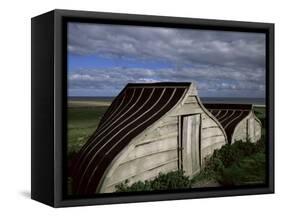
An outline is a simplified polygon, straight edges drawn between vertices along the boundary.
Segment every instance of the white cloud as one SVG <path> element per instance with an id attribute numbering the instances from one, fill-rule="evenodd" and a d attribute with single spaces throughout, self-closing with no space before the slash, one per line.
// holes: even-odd
<path id="1" fill-rule="evenodd" d="M 69 72 L 69 86 L 72 91 L 85 89 L 89 92 L 111 94 L 115 95 L 121 90 L 126 83 L 131 82 L 183 81 L 197 81 L 199 90 L 204 94 L 211 92 L 219 94 L 222 92 L 237 95 L 242 94 L 259 95 L 264 98 L 265 82 L 265 35 L 258 33 L 249 33 L 235 32 L 194 30 L 165 28 L 121 26 L 115 25 L 87 24 L 71 23 L 68 27 L 68 51 L 73 54 L 83 55 L 81 56 L 93 55 L 104 56 L 112 59 L 117 58 L 137 59 L 139 61 L 154 60 L 158 60 L 169 63 L 170 67 L 163 69 L 135 68 L 125 68 L 120 67 L 96 69 L 81 69 Z"/>
<path id="2" fill-rule="evenodd" d="M 199 92 L 204 95 L 208 95 L 209 92 L 222 92 L 231 94 L 236 91 L 239 97 L 239 92 L 244 91 L 256 91 L 260 94 L 265 91 L 263 82 L 258 82 L 256 77 L 255 79 L 245 75 L 245 72 L 233 72 L 229 69 L 225 68 L 221 71 L 217 67 L 205 69 L 197 68 L 189 68 L 175 69 L 171 68 L 167 69 L 156 69 L 130 68 L 114 67 L 116 68 L 92 69 L 83 69 L 70 73 L 69 79 L 69 88 L 73 91 L 83 88 L 88 90 L 88 93 L 96 94 L 96 92 L 104 92 L 104 95 L 110 94 L 111 95 L 115 95 L 128 83 L 140 83 L 163 82 L 167 81 L 176 82 L 196 82 Z M 225 71 L 227 71 L 229 76 L 226 76 Z"/>

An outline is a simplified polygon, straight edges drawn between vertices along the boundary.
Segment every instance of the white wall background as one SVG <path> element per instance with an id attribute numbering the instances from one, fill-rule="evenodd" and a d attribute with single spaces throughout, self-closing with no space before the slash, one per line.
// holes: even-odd
<path id="1" fill-rule="evenodd" d="M 279 155 L 281 150 L 279 146 L 281 139 L 280 129 L 281 125 L 281 113 L 276 112 L 276 191 L 275 195 L 244 196 L 223 198 L 188 200 L 117 205 L 74 208 L 53 209 L 29 199 L 30 193 L 30 18 L 55 8 L 97 11 L 116 12 L 187 17 L 217 19 L 265 22 L 272 22 L 276 24 L 275 46 L 276 52 L 276 111 L 280 111 L 281 105 L 279 94 L 281 90 L 280 84 L 281 80 L 279 72 L 280 68 L 280 57 L 281 19 L 279 1 L 275 0 L 252 1 L 248 0 L 235 0 L 231 1 L 221 0 L 204 1 L 200 0 L 153 0 L 79 0 L 47 0 L 43 1 L 27 0 L 21 1 L 9 0 L 3 1 L 1 3 L 0 24 L 1 29 L 0 38 L 0 89 L 0 97 L 1 101 L 0 110 L 0 133 L 1 137 L 0 162 L 0 216 L 72 216 L 105 216 L 110 215 L 114 216 L 119 214 L 123 216 L 173 216 L 177 215 L 188 216 L 194 215 L 199 216 L 262 216 L 277 215 L 280 211 L 280 174 L 279 170 L 281 162 Z"/>

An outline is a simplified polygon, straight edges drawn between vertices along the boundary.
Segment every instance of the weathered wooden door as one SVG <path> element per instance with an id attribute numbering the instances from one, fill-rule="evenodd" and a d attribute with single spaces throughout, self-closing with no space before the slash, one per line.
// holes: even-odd
<path id="1" fill-rule="evenodd" d="M 200 114 L 198 114 L 194 115 L 184 116 L 182 120 L 182 130 L 181 134 L 182 138 L 182 167 L 185 172 L 185 175 L 189 176 L 193 176 L 195 174 L 200 171 L 200 127 L 201 118 Z"/>

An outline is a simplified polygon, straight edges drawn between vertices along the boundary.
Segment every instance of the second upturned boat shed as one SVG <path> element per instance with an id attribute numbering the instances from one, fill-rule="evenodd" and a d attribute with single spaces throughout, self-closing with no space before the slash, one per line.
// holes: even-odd
<path id="1" fill-rule="evenodd" d="M 252 104 L 203 104 L 217 119 L 223 127 L 226 133 L 228 139 L 228 143 L 231 144 L 235 142 L 240 140 L 244 141 L 248 140 L 252 142 L 257 142 L 261 137 L 261 133 L 262 125 L 260 121 L 254 113 Z"/>

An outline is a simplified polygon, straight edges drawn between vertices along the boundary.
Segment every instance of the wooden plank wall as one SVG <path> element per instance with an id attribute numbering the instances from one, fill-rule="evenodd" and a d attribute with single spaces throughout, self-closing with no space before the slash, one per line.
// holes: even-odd
<path id="1" fill-rule="evenodd" d="M 106 183 L 106 187 L 102 187 L 105 189 L 105 192 L 111 192 L 115 190 L 115 186 L 120 183 L 128 180 L 130 184 L 140 180 L 144 181 L 145 180 L 152 179 L 157 176 L 160 172 L 165 173 L 178 169 L 178 121 L 176 116 L 172 117 L 168 116 L 158 122 L 154 129 L 148 131 L 134 141 L 131 142 L 132 147 L 130 150 L 119 164 L 110 177 L 107 177 Z"/>
<path id="2" fill-rule="evenodd" d="M 252 113 L 251 114 L 241 121 L 237 126 L 233 134 L 232 141 L 232 143 L 239 140 L 246 141 L 248 137 L 249 138 L 251 142 L 257 142 L 261 137 L 261 129 L 262 127 L 259 121 L 256 120 L 256 116 Z M 251 135 L 250 131 L 253 130 L 252 135 Z"/>
<path id="3" fill-rule="evenodd" d="M 262 132 L 261 133 L 262 129 L 262 126 L 260 122 L 255 119 L 254 123 L 255 125 L 255 142 L 259 140 L 260 140 Z"/>
<path id="4" fill-rule="evenodd" d="M 242 120 L 237 126 L 233 134 L 232 139 L 232 143 L 236 141 L 243 140 L 241 141 L 246 141 L 248 136 L 248 118 L 246 118 Z"/>

